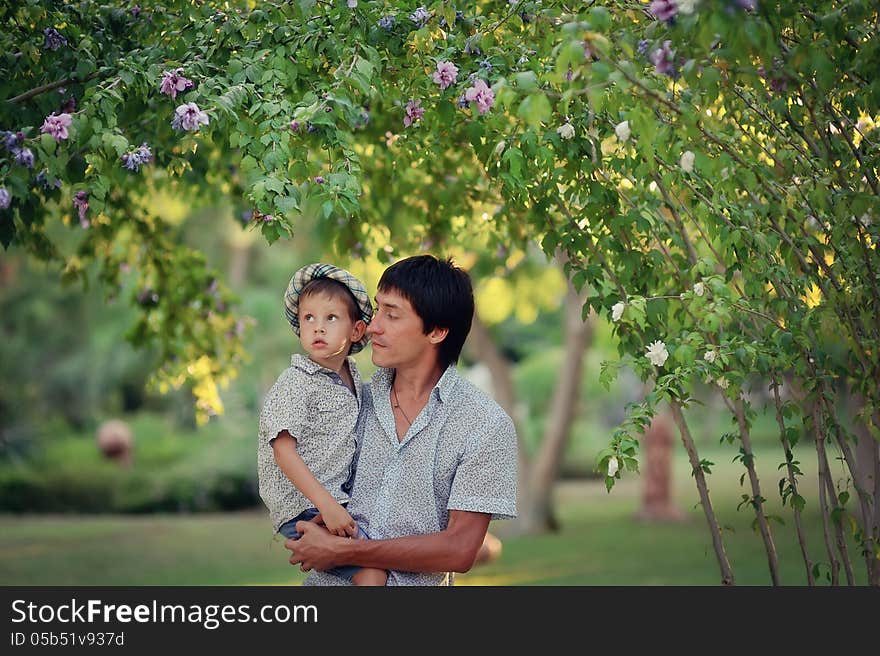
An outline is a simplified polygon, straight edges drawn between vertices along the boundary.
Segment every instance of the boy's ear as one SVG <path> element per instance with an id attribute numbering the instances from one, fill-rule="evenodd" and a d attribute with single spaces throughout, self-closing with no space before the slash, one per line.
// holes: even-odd
<path id="1" fill-rule="evenodd" d="M 429 341 L 433 344 L 438 344 L 442 342 L 446 337 L 448 335 L 449 329 L 444 327 L 436 327 L 428 333 Z"/>
<path id="2" fill-rule="evenodd" d="M 351 341 L 356 342 L 360 341 L 363 337 L 365 333 L 366 329 L 366 323 L 362 320 L 357 320 L 353 325 L 351 337 Z"/>

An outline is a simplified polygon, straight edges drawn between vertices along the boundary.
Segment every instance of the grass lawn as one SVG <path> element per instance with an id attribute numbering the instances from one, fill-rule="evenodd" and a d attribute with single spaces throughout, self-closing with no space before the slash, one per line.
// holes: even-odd
<path id="1" fill-rule="evenodd" d="M 305 575 L 288 565 L 281 540 L 272 540 L 264 511 L 190 515 L 102 516 L 54 515 L 0 516 L 0 585 L 237 585 L 288 584 L 300 582 Z M 640 480 L 630 474 L 608 495 L 600 481 L 561 482 L 555 489 L 562 529 L 559 533 L 532 537 L 510 537 L 504 522 L 496 522 L 491 530 L 504 539 L 504 550 L 499 561 L 456 577 L 459 585 L 718 585 L 720 577 L 709 534 L 687 465 L 680 453 L 675 462 L 675 497 L 687 520 L 672 524 L 644 524 L 631 519 L 639 506 Z M 717 449 L 701 455 L 719 463 L 709 482 L 716 511 L 725 530 L 725 545 L 738 585 L 767 585 L 770 581 L 762 541 L 750 528 L 753 515 L 744 509 L 738 513 L 740 465 L 729 463 L 734 451 Z M 805 575 L 790 513 L 779 511 L 775 452 L 758 458 L 764 493 L 772 509 L 785 517 L 786 525 L 773 524 L 783 584 L 805 585 Z M 815 502 L 815 473 L 806 468 L 808 546 L 815 562 L 827 559 Z M 865 583 L 863 559 L 852 557 L 858 583 Z"/>

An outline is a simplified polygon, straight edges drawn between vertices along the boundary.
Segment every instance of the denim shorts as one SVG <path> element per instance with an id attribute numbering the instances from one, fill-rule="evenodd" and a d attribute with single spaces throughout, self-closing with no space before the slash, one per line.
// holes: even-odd
<path id="1" fill-rule="evenodd" d="M 281 525 L 278 532 L 286 538 L 298 539 L 302 536 L 295 529 L 297 521 L 310 521 L 320 513 L 316 508 L 309 508 L 304 511 L 292 519 Z M 351 581 L 355 573 L 362 569 L 360 566 L 348 565 L 327 570 L 327 572 L 344 579 Z M 369 539 L 369 536 L 358 526 L 357 539 Z"/>

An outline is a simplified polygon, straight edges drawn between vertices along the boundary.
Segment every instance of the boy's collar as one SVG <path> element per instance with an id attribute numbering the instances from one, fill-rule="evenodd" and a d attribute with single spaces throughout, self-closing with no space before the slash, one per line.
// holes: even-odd
<path id="1" fill-rule="evenodd" d="M 306 356 L 301 354 L 293 354 L 291 357 L 291 365 L 309 374 L 314 374 L 320 372 L 339 375 L 338 373 L 315 362 Z M 359 374 L 355 361 L 350 357 L 346 357 L 349 366 L 349 370 L 354 380 L 359 380 Z"/>

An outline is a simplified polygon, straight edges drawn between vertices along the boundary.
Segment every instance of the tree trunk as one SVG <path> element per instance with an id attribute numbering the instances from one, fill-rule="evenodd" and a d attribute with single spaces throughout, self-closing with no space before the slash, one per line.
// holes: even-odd
<path id="1" fill-rule="evenodd" d="M 642 438 L 644 461 L 642 472 L 642 505 L 636 515 L 637 520 L 653 522 L 672 522 L 685 520 L 685 515 L 672 501 L 672 452 L 675 442 L 672 416 L 665 411 L 661 414 L 657 414 Z"/>
<path id="2" fill-rule="evenodd" d="M 858 413 L 864 408 L 864 398 L 848 389 L 847 402 L 849 413 L 853 423 L 853 431 L 856 437 L 855 459 L 856 463 L 854 474 L 857 478 L 857 488 L 864 492 L 864 499 L 858 494 L 862 506 L 861 521 L 862 528 L 867 538 L 866 545 L 872 552 L 880 538 L 880 474 L 880 444 L 876 438 L 872 436 L 867 424 L 859 418 Z M 870 553 L 866 555 L 869 585 L 880 586 L 880 561 Z"/>
<path id="3" fill-rule="evenodd" d="M 565 300 L 565 347 L 563 367 L 557 382 L 543 437 L 535 461 L 531 462 L 523 442 L 523 432 L 517 408 L 517 398 L 510 365 L 492 338 L 486 325 L 475 315 L 467 344 L 470 354 L 487 366 L 491 375 L 495 399 L 513 419 L 518 434 L 518 478 L 517 501 L 518 516 L 515 531 L 522 534 L 545 532 L 557 528 L 552 508 L 552 489 L 558 473 L 560 462 L 569 438 L 580 388 L 582 367 L 585 350 L 592 336 L 593 315 L 585 323 L 582 319 L 583 301 L 569 284 Z"/>
<path id="4" fill-rule="evenodd" d="M 585 302 L 569 283 L 565 301 L 565 350 L 546 425 L 537 456 L 528 474 L 528 487 L 529 495 L 519 513 L 519 529 L 524 533 L 539 533 L 559 528 L 552 507 L 552 493 L 562 457 L 569 439 L 580 390 L 584 356 L 587 347 L 592 338 L 595 315 L 591 314 L 585 322 L 582 318 L 582 309 Z"/>

